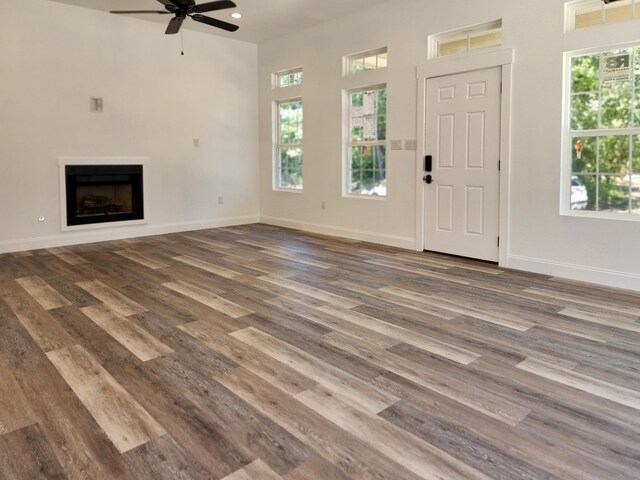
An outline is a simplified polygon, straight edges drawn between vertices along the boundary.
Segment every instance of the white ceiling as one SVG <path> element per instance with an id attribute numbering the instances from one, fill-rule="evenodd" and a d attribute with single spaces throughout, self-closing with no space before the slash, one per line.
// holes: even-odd
<path id="1" fill-rule="evenodd" d="M 189 20 L 184 23 L 183 27 L 254 43 L 259 43 L 354 13 L 371 6 L 397 0 L 234 0 L 238 9 L 213 12 L 206 14 L 212 17 L 238 24 L 240 28 L 236 33 L 230 33 Z M 163 6 L 155 0 L 51 0 L 62 3 L 104 11 L 115 10 L 163 10 Z M 131 15 L 134 17 L 167 25 L 170 15 Z M 235 11 L 241 12 L 243 16 L 241 20 L 230 19 L 230 13 Z M 200 4 L 210 0 L 195 0 Z M 159 31 L 163 32 L 165 28 L 159 27 Z"/>

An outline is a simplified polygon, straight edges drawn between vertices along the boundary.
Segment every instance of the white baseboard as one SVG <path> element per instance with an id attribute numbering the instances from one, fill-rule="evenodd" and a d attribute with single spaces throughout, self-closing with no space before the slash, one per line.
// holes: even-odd
<path id="1" fill-rule="evenodd" d="M 258 215 L 251 215 L 207 220 L 203 221 L 174 223 L 157 225 L 148 224 L 133 226 L 124 226 L 102 230 L 92 230 L 80 232 L 62 232 L 57 235 L 6 241 L 0 242 L 0 254 L 14 252 L 74 245 L 124 239 L 128 238 L 149 236 L 214 228 L 258 223 L 260 219 Z"/>
<path id="2" fill-rule="evenodd" d="M 368 242 L 412 250 L 415 250 L 415 238 L 384 234 L 348 228 L 304 222 L 283 218 L 268 216 L 261 216 L 260 219 L 262 223 L 310 232 Z"/>
<path id="3" fill-rule="evenodd" d="M 640 291 L 640 275 L 632 273 L 597 268 L 580 265 L 551 261 L 515 255 L 509 255 L 507 264 L 500 266 L 521 270 L 575 280 L 590 283 L 619 288 L 636 291 Z"/>
<path id="4" fill-rule="evenodd" d="M 270 216 L 249 215 L 192 222 L 186 222 L 156 225 L 147 224 L 130 227 L 120 227 L 108 230 L 77 232 L 62 232 L 58 235 L 20 239 L 0 242 L 0 254 L 5 253 L 99 242 L 190 231 L 257 223 L 262 223 L 316 233 L 385 245 L 411 250 L 415 250 L 415 238 L 392 235 L 334 226 L 311 223 Z M 640 291 L 640 274 L 591 267 L 516 255 L 509 255 L 503 267 L 560 277 L 590 283 L 636 291 Z"/>

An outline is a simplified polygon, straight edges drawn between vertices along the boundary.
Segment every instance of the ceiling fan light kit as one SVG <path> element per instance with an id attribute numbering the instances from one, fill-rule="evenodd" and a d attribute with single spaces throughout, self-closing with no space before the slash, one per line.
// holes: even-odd
<path id="1" fill-rule="evenodd" d="M 228 0 L 218 0 L 197 5 L 194 0 L 156 0 L 165 7 L 165 10 L 142 10 L 120 11 L 112 11 L 109 13 L 118 14 L 155 14 L 166 15 L 173 14 L 174 16 L 170 21 L 165 32 L 167 34 L 176 34 L 180 31 L 183 21 L 188 17 L 195 21 L 227 31 L 232 32 L 238 30 L 238 26 L 221 20 L 202 15 L 204 13 L 232 8 L 236 8 L 236 4 L 232 1 Z"/>

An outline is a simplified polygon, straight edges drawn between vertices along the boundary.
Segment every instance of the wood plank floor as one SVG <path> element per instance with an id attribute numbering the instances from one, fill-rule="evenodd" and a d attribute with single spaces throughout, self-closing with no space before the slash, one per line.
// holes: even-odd
<path id="1" fill-rule="evenodd" d="M 489 264 L 428 253 L 418 253 L 261 225 L 254 225 L 0 255 L 0 479 L 77 479 L 376 480 L 457 479 L 640 479 L 640 294 L 501 269 Z"/>

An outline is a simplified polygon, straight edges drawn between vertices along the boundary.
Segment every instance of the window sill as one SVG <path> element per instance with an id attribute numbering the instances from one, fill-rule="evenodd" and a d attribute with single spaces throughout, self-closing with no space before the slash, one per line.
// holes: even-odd
<path id="1" fill-rule="evenodd" d="M 360 200 L 384 201 L 388 200 L 387 199 L 387 195 L 383 196 L 377 195 L 378 196 L 371 195 L 349 194 L 343 194 L 343 198 L 353 199 Z"/>
<path id="2" fill-rule="evenodd" d="M 291 189 L 279 188 L 275 188 L 274 187 L 273 192 L 282 193 L 302 194 L 304 193 L 304 190 L 302 189 Z"/>
<path id="3" fill-rule="evenodd" d="M 566 217 L 582 218 L 604 220 L 610 220 L 628 222 L 640 222 L 640 214 L 621 213 L 609 212 L 588 211 L 572 210 L 562 211 L 561 210 L 560 215 Z"/>

